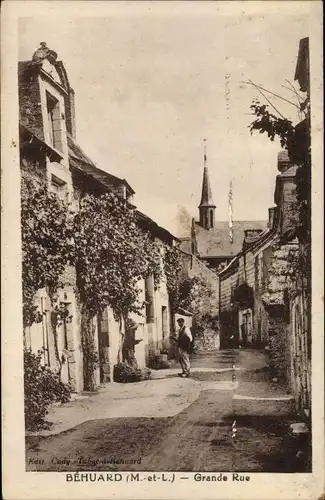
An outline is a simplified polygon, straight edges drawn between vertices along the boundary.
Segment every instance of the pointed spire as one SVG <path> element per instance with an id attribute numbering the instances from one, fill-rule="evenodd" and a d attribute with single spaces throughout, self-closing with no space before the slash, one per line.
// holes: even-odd
<path id="1" fill-rule="evenodd" d="M 207 165 L 206 143 L 206 139 L 204 139 L 204 168 L 203 177 L 202 190 L 201 201 L 199 207 L 200 221 L 200 225 L 204 228 L 209 230 L 215 227 L 215 206 L 212 198 L 212 194 L 209 177 Z"/>
<path id="2" fill-rule="evenodd" d="M 215 208 L 215 207 L 212 196 L 212 192 L 209 177 L 208 169 L 207 164 L 206 143 L 206 139 L 204 139 L 204 168 L 203 175 L 202 190 L 201 201 L 199 207 L 211 207 Z"/>

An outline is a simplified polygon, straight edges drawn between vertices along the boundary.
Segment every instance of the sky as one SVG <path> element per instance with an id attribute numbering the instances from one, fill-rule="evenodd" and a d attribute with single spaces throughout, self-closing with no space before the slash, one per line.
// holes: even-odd
<path id="1" fill-rule="evenodd" d="M 227 220 L 229 182 L 233 183 L 233 211 L 235 220 L 267 220 L 269 206 L 273 206 L 274 184 L 277 173 L 277 155 L 280 145 L 259 134 L 251 135 L 248 127 L 252 119 L 250 105 L 254 98 L 264 99 L 253 86 L 244 84 L 248 79 L 296 103 L 295 95 L 287 80 L 293 83 L 299 40 L 309 35 L 308 28 L 308 2 L 301 2 L 305 7 L 298 12 L 296 1 L 288 8 L 287 2 L 276 2 L 277 8 L 270 8 L 274 2 L 264 2 L 262 8 L 244 10 L 240 5 L 230 13 L 217 2 L 183 2 L 174 9 L 142 2 L 130 6 L 122 2 L 117 10 L 115 3 L 106 2 L 105 16 L 96 14 L 96 1 L 91 17 L 79 13 L 58 16 L 54 8 L 51 16 L 19 19 L 19 60 L 29 60 L 42 41 L 58 53 L 58 59 L 63 61 L 76 96 L 77 142 L 98 167 L 127 180 L 136 192 L 134 201 L 140 210 L 177 235 L 184 236 L 178 214 L 185 211 L 192 217 L 198 217 L 203 169 L 203 139 L 207 139 L 207 159 L 217 220 Z M 294 121 L 298 120 L 296 107 L 266 93 L 281 113 Z"/>

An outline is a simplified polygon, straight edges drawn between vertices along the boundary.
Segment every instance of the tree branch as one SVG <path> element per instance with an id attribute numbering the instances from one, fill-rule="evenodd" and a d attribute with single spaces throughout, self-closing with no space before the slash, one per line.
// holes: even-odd
<path id="1" fill-rule="evenodd" d="M 300 110 L 300 109 L 301 108 L 291 101 L 275 93 L 256 84 L 252 81 L 249 78 L 249 81 L 245 81 L 241 82 L 241 83 L 253 85 L 263 96 L 276 111 L 281 117 L 285 119 L 285 118 L 280 112 L 271 102 L 263 93 L 262 91 L 267 92 L 272 95 L 290 104 Z"/>

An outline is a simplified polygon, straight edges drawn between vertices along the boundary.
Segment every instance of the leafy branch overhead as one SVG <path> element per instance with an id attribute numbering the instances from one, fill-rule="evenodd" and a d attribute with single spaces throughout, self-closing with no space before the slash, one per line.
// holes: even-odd
<path id="1" fill-rule="evenodd" d="M 254 101 L 250 107 L 255 115 L 256 115 L 257 119 L 251 123 L 249 128 L 251 132 L 255 131 L 259 131 L 261 133 L 266 133 L 270 140 L 273 141 L 277 136 L 280 140 L 281 147 L 286 147 L 287 145 L 292 139 L 294 132 L 294 127 L 291 121 L 285 118 L 280 118 L 273 114 L 268 111 L 268 105 L 262 104 L 258 101 Z"/>
<path id="2" fill-rule="evenodd" d="M 297 206 L 299 213 L 299 221 L 296 226 L 296 235 L 300 242 L 309 244 L 311 237 L 310 217 L 311 203 L 311 149 L 310 126 L 310 111 L 308 97 L 301 105 L 301 110 L 304 114 L 304 119 L 295 125 L 288 119 L 270 112 L 268 105 L 262 104 L 258 101 L 252 102 L 251 109 L 256 117 L 249 127 L 252 134 L 255 131 L 266 134 L 272 142 L 277 138 L 280 140 L 281 147 L 287 150 L 290 162 L 298 167 L 295 178 L 297 197 Z"/>

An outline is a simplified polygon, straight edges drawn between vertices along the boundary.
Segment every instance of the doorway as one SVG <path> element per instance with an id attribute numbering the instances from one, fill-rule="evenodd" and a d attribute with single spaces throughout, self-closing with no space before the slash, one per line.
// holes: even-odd
<path id="1" fill-rule="evenodd" d="M 168 315 L 167 306 L 162 306 L 162 339 L 164 340 L 168 335 Z"/>

